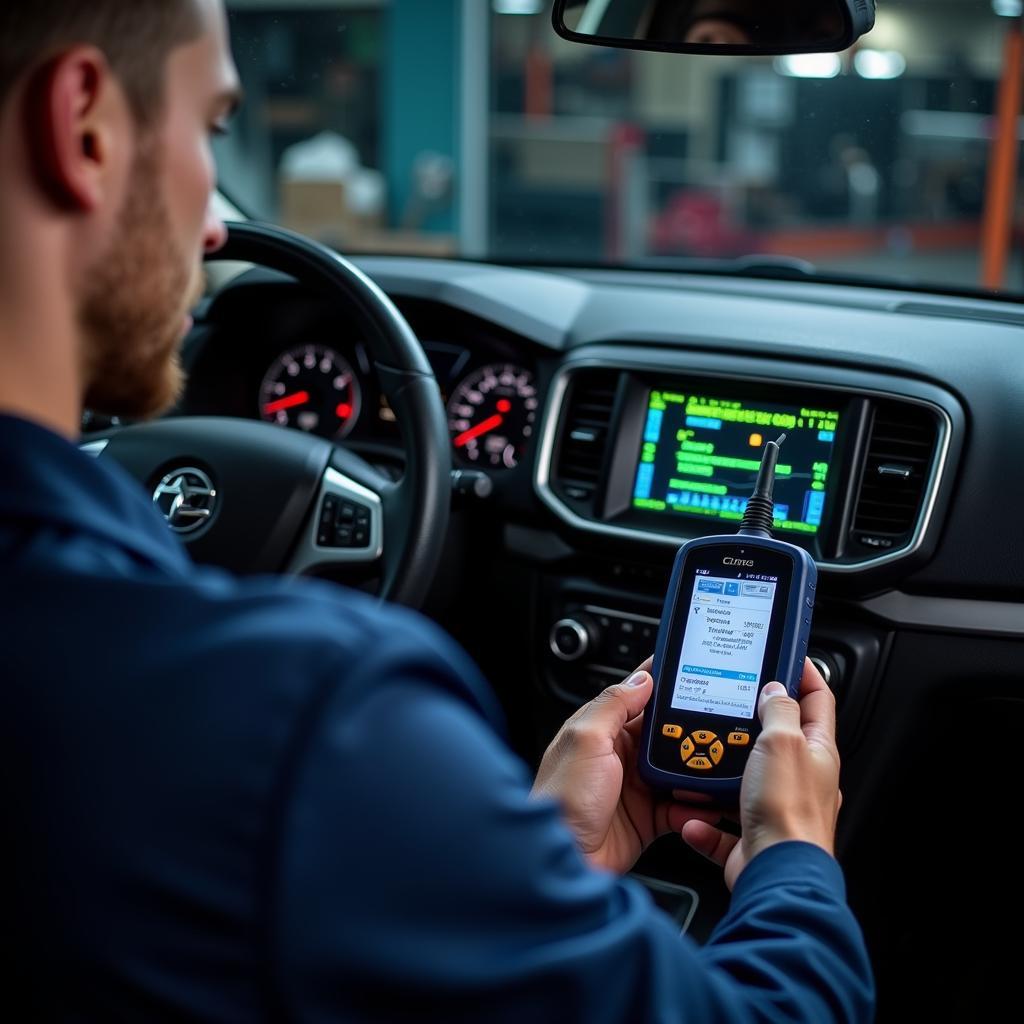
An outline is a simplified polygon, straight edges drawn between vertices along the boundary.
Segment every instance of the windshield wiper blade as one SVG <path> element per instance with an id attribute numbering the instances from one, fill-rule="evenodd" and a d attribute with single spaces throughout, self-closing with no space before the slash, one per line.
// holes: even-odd
<path id="1" fill-rule="evenodd" d="M 772 278 L 814 279 L 820 276 L 816 266 L 808 261 L 795 257 L 765 254 L 740 257 L 733 260 L 725 261 L 731 268 L 729 272 L 742 276 Z"/>
<path id="2" fill-rule="evenodd" d="M 770 279 L 810 280 L 819 278 L 821 274 L 814 264 L 799 258 L 781 255 L 763 254 L 754 254 L 735 258 L 669 257 L 646 257 L 631 261 L 627 269 L 705 274 Z"/>

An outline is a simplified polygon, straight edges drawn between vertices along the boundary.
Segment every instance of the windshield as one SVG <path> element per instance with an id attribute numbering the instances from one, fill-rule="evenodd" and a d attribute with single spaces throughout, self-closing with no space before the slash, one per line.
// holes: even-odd
<path id="1" fill-rule="evenodd" d="M 1020 98 L 1020 0 L 880 0 L 876 28 L 849 53 L 767 58 L 685 56 L 608 49 L 567 42 L 554 34 L 548 0 L 229 0 L 234 50 L 247 99 L 230 135 L 216 144 L 221 181 L 227 195 L 255 217 L 279 223 L 350 252 L 451 256 L 536 264 L 685 267 L 693 262 L 730 259 L 783 257 L 820 273 L 927 287 L 1024 292 L 1014 221 Z"/>

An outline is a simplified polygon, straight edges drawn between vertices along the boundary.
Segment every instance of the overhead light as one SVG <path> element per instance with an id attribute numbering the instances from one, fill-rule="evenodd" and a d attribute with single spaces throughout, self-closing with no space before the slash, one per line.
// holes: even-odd
<path id="1" fill-rule="evenodd" d="M 870 49 L 865 49 L 857 52 L 854 58 L 854 66 L 857 73 L 867 79 L 894 79 L 899 77 L 906 71 L 906 60 L 902 54 L 897 51 L 890 50 L 886 51 Z"/>
<path id="2" fill-rule="evenodd" d="M 512 15 L 535 15 L 542 12 L 545 5 L 543 0 L 493 0 L 492 5 L 495 14 Z"/>
<path id="3" fill-rule="evenodd" d="M 842 68 L 841 60 L 838 54 L 832 53 L 814 53 L 810 54 L 794 54 L 777 57 L 774 63 L 775 68 L 779 73 L 793 77 L 808 78 L 830 79 L 838 76 Z"/>
<path id="4" fill-rule="evenodd" d="M 999 16 L 1012 17 L 1020 17 L 1024 11 L 1024 2 L 1021 0 L 992 0 L 992 7 L 995 14 Z"/>

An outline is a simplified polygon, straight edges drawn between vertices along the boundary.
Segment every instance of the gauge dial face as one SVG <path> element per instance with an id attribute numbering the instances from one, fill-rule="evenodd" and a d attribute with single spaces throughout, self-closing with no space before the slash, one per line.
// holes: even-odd
<path id="1" fill-rule="evenodd" d="M 344 438 L 356 424 L 361 406 L 361 394 L 358 381 L 350 363 L 334 350 L 323 346 L 305 345 L 282 354 L 271 366 L 263 380 L 260 392 L 260 415 L 268 422 L 333 439 Z"/>
<path id="2" fill-rule="evenodd" d="M 511 364 L 493 364 L 474 372 L 460 383 L 448 404 L 448 422 L 456 454 L 468 463 L 485 468 L 512 469 L 518 464 L 533 433 L 539 403 L 533 377 L 529 371 Z"/>

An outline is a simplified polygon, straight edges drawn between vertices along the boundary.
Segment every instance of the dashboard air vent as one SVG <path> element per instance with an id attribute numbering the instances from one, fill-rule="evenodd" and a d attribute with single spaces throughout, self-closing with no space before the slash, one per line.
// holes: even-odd
<path id="1" fill-rule="evenodd" d="M 618 379 L 618 373 L 602 371 L 582 371 L 574 375 L 570 387 L 555 468 L 555 481 L 563 495 L 575 501 L 588 501 L 593 498 L 600 475 L 608 439 L 609 427 Z"/>
<path id="2" fill-rule="evenodd" d="M 938 433 L 935 417 L 924 407 L 893 401 L 884 401 L 877 404 L 853 523 L 853 541 L 864 549 L 883 551 L 904 546 L 911 538 L 918 522 L 935 452 Z"/>

